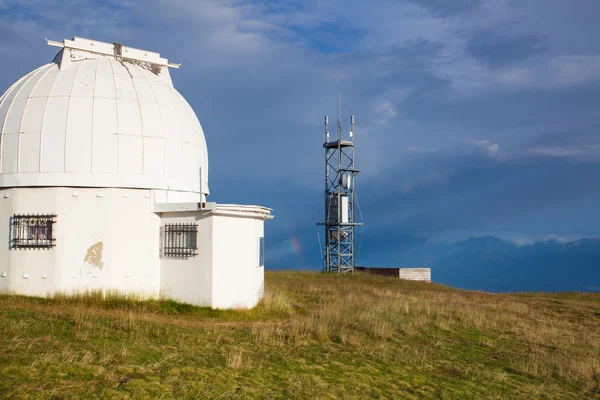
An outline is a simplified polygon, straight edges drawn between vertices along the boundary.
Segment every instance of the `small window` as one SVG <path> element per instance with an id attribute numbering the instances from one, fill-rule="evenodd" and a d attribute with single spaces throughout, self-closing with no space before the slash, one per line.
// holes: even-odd
<path id="1" fill-rule="evenodd" d="M 56 241 L 53 236 L 53 227 L 57 215 L 51 214 L 46 214 L 42 215 L 36 214 L 29 215 L 19 214 L 15 214 L 10 219 L 10 245 L 11 249 L 49 249 L 55 246 Z"/>
<path id="2" fill-rule="evenodd" d="M 262 238 L 259 238 L 259 267 L 263 267 L 264 265 L 264 237 L 260 237 Z"/>
<path id="3" fill-rule="evenodd" d="M 185 224 L 173 223 L 165 224 L 164 228 L 163 257 L 180 258 L 185 258 L 192 257 L 197 255 L 197 225 L 192 223 Z"/>

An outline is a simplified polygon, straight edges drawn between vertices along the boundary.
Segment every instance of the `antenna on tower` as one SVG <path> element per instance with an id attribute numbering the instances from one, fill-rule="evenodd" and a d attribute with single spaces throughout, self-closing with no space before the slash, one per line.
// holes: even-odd
<path id="1" fill-rule="evenodd" d="M 338 121 L 341 121 L 342 117 L 342 105 L 341 94 L 341 90 L 338 90 L 338 98 L 339 112 Z"/>

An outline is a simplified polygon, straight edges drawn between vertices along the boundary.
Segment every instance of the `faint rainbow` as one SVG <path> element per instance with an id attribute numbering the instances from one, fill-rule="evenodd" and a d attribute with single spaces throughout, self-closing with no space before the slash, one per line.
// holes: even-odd
<path id="1" fill-rule="evenodd" d="M 291 223 L 287 222 L 285 225 L 287 233 L 289 237 L 287 240 L 289 246 L 290 252 L 294 254 L 296 258 L 296 263 L 300 268 L 304 268 L 304 264 L 302 250 L 302 244 L 299 238 L 295 234 L 294 236 L 294 231 Z"/>

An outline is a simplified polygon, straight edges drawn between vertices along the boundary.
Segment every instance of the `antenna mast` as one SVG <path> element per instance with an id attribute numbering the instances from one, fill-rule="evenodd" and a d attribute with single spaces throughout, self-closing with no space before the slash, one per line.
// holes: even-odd
<path id="1" fill-rule="evenodd" d="M 349 135 L 349 140 L 344 140 L 341 121 L 341 91 L 339 97 L 339 106 L 340 116 L 337 129 L 337 140 L 330 141 L 328 117 L 325 117 L 325 141 L 323 145 L 325 152 L 325 191 L 324 195 L 325 215 L 325 221 L 316 225 L 324 226 L 325 232 L 324 272 L 347 273 L 354 273 L 355 261 L 355 227 L 364 223 L 355 221 L 354 205 L 356 198 L 354 187 L 354 178 L 360 172 L 355 168 L 354 155 L 355 151 L 354 116 L 350 116 L 351 128 Z"/>

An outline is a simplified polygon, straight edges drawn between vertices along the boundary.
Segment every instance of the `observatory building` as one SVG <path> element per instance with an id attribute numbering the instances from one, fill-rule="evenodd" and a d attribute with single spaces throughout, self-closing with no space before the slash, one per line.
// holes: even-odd
<path id="1" fill-rule="evenodd" d="M 61 42 L 48 41 L 49 45 L 61 48 L 54 60 L 21 78 L 0 97 L 0 292 L 36 296 L 93 291 L 114 291 L 151 298 L 159 297 L 216 308 L 254 307 L 262 296 L 264 277 L 264 221 L 272 218 L 270 209 L 257 206 L 229 205 L 208 202 L 208 153 L 203 130 L 192 108 L 173 86 L 168 68 L 179 68 L 153 52 L 80 38 Z"/>

